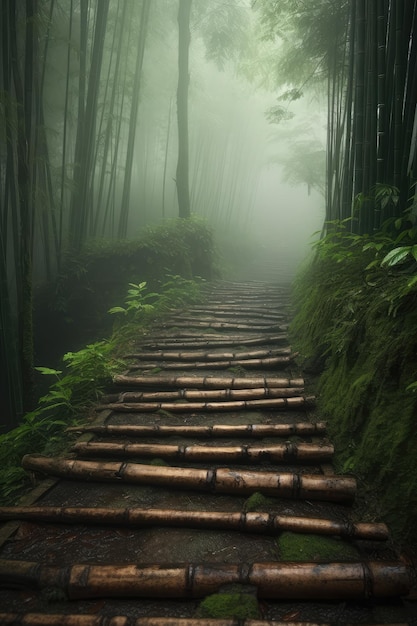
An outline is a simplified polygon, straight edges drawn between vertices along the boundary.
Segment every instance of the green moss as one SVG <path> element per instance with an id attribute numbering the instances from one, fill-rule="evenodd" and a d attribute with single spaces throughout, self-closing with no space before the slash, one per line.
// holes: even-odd
<path id="1" fill-rule="evenodd" d="M 168 468 L 169 464 L 164 459 L 158 458 L 153 458 L 149 463 L 150 465 L 157 466 L 162 466 L 160 467 L 167 466 Z"/>
<path id="2" fill-rule="evenodd" d="M 255 492 L 246 500 L 243 506 L 243 511 L 259 511 L 267 508 L 268 503 L 268 499 L 264 495 L 259 492 Z"/>
<path id="3" fill-rule="evenodd" d="M 206 597 L 201 603 L 197 611 L 197 617 L 220 618 L 256 619 L 260 617 L 258 603 L 256 597 L 250 594 L 242 593 L 219 593 Z"/>
<path id="4" fill-rule="evenodd" d="M 318 535 L 293 533 L 289 532 L 283 532 L 277 540 L 280 556 L 283 561 L 338 561 L 355 560 L 359 558 L 357 550 L 350 544 L 338 538 L 331 538 Z"/>
<path id="5" fill-rule="evenodd" d="M 370 260 L 360 246 L 357 250 L 350 248 L 337 258 L 317 258 L 297 281 L 294 297 L 298 309 L 291 328 L 291 339 L 295 349 L 301 352 L 304 358 L 321 363 L 322 370 L 318 385 L 318 403 L 319 417 L 327 420 L 329 433 L 335 444 L 337 452 L 335 463 L 338 470 L 349 471 L 361 476 L 372 487 L 373 495 L 372 501 L 379 503 L 378 510 L 373 512 L 388 522 L 399 540 L 417 541 L 417 433 L 416 425 L 417 395 L 411 386 L 417 378 L 417 285 L 407 274 L 381 268 L 372 269 L 372 275 L 365 269 Z"/>

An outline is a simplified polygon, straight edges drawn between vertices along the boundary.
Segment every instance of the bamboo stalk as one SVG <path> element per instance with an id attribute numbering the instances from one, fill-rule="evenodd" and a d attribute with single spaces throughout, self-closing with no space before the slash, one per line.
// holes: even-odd
<path id="1" fill-rule="evenodd" d="M 39 505 L 37 506 L 20 506 L 0 507 L 0 521 L 21 520 L 68 524 L 96 524 L 133 526 L 138 527 L 157 526 L 198 528 L 224 530 L 239 530 L 239 531 L 274 535 L 286 531 L 308 534 L 338 536 L 349 539 L 384 541 L 389 538 L 388 527 L 382 523 L 352 523 L 347 521 L 279 515 L 261 512 L 202 511 L 153 509 L 144 509 L 137 507 L 128 508 L 52 507 Z"/>
<path id="2" fill-rule="evenodd" d="M 326 431 L 326 422 L 320 422 L 316 423 L 301 422 L 293 424 L 224 424 L 200 426 L 186 425 L 173 426 L 157 425 L 102 425 L 78 427 L 71 427 L 66 430 L 70 432 L 87 432 L 110 436 L 126 436 L 130 437 L 153 436 L 163 436 L 202 437 L 231 437 L 235 436 L 242 437 L 267 437 L 271 436 L 286 437 L 293 435 L 305 436 L 316 435 L 323 435 Z"/>
<path id="3" fill-rule="evenodd" d="M 212 352 L 208 350 L 178 351 L 144 351 L 122 355 L 126 359 L 146 359 L 169 360 L 189 360 L 196 361 L 200 360 L 215 361 L 241 359 L 247 359 L 280 356 L 287 356 L 291 354 L 291 347 L 280 348 L 272 349 L 231 352 Z"/>
<path id="4" fill-rule="evenodd" d="M 289 409 L 298 409 L 306 406 L 310 407 L 314 405 L 315 398 L 312 396 L 294 396 L 296 397 L 265 399 L 216 402 L 158 402 L 126 403 L 120 402 L 103 404 L 96 407 L 96 410 L 111 410 L 115 412 L 154 412 L 158 411 L 177 412 L 213 411 L 215 412 L 228 411 L 278 409 L 282 410 Z"/>
<path id="5" fill-rule="evenodd" d="M 125 375 L 116 375 L 113 379 L 114 384 L 135 387 L 152 387 L 157 386 L 182 388 L 180 387 L 197 388 L 212 388 L 222 389 L 225 387 L 232 389 L 242 389 L 258 387 L 276 388 L 291 387 L 304 387 L 304 380 L 300 378 L 293 379 L 289 378 L 269 377 L 262 377 L 204 376 L 152 375 L 154 376 L 144 375 L 133 376 Z"/>
<path id="6" fill-rule="evenodd" d="M 123 392 L 119 394 L 111 394 L 102 397 L 102 402 L 107 403 L 112 402 L 170 401 L 183 399 L 190 400 L 210 400 L 214 401 L 231 400 L 247 400 L 252 399 L 293 397 L 299 395 L 303 388 L 260 388 L 233 390 L 229 389 L 213 390 L 190 390 L 184 389 L 168 391 L 144 392 Z"/>
<path id="7" fill-rule="evenodd" d="M 0 564 L 0 581 L 3 587 L 44 588 L 50 586 L 62 588 L 70 600 L 97 598 L 145 597 L 150 598 L 198 598 L 213 594 L 226 584 L 256 585 L 259 598 L 294 600 L 319 600 L 389 598 L 407 595 L 411 587 L 411 574 L 407 565 L 402 562 L 387 562 L 377 561 L 326 563 L 262 563 L 222 564 L 218 563 L 155 565 L 141 566 L 134 564 L 111 565 L 91 564 L 76 564 L 66 567 L 47 566 L 34 562 L 1 559 Z"/>
<path id="8" fill-rule="evenodd" d="M 317 463 L 329 461 L 335 452 L 332 444 L 293 443 L 289 442 L 277 444 L 222 446 L 168 444 L 156 444 L 150 443 L 144 444 L 116 442 L 77 442 L 70 450 L 81 456 L 100 457 L 115 456 L 123 458 L 140 457 L 157 457 L 196 462 L 205 462 L 209 461 L 218 462 L 245 462 L 260 463 L 266 461 L 273 463 L 296 463 L 300 462 L 307 463 Z"/>
<path id="9" fill-rule="evenodd" d="M 348 476 L 330 476 L 312 475 L 284 472 L 234 470 L 226 468 L 201 469 L 177 467 L 164 467 L 126 462 L 101 462 L 70 459 L 44 457 L 40 455 L 24 455 L 22 462 L 23 469 L 78 480 L 105 482 L 127 482 L 127 483 L 169 486 L 184 489 L 208 491 L 216 493 L 246 494 L 258 491 L 271 496 L 295 499 L 303 499 L 326 500 L 343 502 L 352 500 L 356 492 L 356 480 Z"/>
<path id="10" fill-rule="evenodd" d="M 219 324 L 227 323 L 230 324 L 238 324 L 243 323 L 249 325 L 254 324 L 261 327 L 268 327 L 286 321 L 286 315 L 275 315 L 272 319 L 260 316 L 251 317 L 247 314 L 240 315 L 236 313 L 229 315 L 227 314 L 223 316 L 219 314 L 205 315 L 186 313 L 177 314 L 165 317 L 164 322 L 172 322 L 176 325 L 179 314 L 182 321 L 203 323 L 205 325 L 210 325 L 214 323 Z"/>
<path id="11" fill-rule="evenodd" d="M 219 361 L 203 361 L 191 362 L 187 361 L 175 362 L 161 362 L 149 363 L 139 362 L 129 367 L 127 371 L 134 371 L 140 369 L 152 369 L 159 368 L 167 370 L 170 369 L 177 369 L 181 370 L 188 369 L 226 369 L 232 367 L 257 368 L 267 367 L 284 366 L 292 362 L 296 357 L 298 353 L 294 353 L 289 356 L 282 356 L 265 358 L 221 360 Z"/>
<path id="12" fill-rule="evenodd" d="M 102 404 L 96 407 L 96 411 L 109 410 L 116 412 L 140 412 L 138 413 L 163 411 L 175 413 L 182 412 L 208 411 L 213 412 L 251 410 L 263 410 L 270 409 L 281 410 L 298 409 L 302 407 L 313 407 L 315 400 L 314 396 L 294 396 L 296 397 L 285 398 L 265 399 L 216 402 L 135 402 L 129 403 L 121 402 Z"/>

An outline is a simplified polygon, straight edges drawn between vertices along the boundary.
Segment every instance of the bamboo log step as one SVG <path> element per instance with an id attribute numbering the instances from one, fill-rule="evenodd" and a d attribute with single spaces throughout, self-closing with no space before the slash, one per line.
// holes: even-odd
<path id="1" fill-rule="evenodd" d="M 122 458 L 140 457 L 163 458 L 196 462 L 227 462 L 260 463 L 266 461 L 273 463 L 317 463 L 329 461 L 335 452 L 332 444 L 293 443 L 289 442 L 274 444 L 222 446 L 167 444 L 112 442 L 91 442 L 78 442 L 72 446 L 71 451 L 80 456 L 101 457 L 114 456 Z"/>
<path id="2" fill-rule="evenodd" d="M 147 359 L 189 361 L 217 361 L 224 360 L 229 361 L 237 359 L 248 359 L 291 355 L 291 347 L 282 347 L 274 349 L 263 349 L 246 351 L 226 352 L 203 350 L 174 351 L 172 350 L 143 351 L 122 355 L 126 359 L 138 359 L 142 360 Z"/>
<path id="3" fill-rule="evenodd" d="M 269 376 L 265 377 L 260 376 L 254 377 L 216 376 L 169 376 L 165 375 L 139 376 L 116 375 L 113 379 L 113 384 L 131 387 L 149 387 L 160 386 L 166 388 L 197 388 L 222 389 L 226 387 L 230 389 L 237 389 L 258 388 L 262 387 L 271 388 L 300 387 L 304 386 L 304 378 L 286 378 Z"/>
<path id="4" fill-rule="evenodd" d="M 165 335 L 159 338 L 156 337 L 152 340 L 140 340 L 140 347 L 154 350 L 163 349 L 167 349 L 212 348 L 219 348 L 234 345 L 248 346 L 253 345 L 272 345 L 287 342 L 289 336 L 285 333 L 281 333 L 274 335 L 260 335 L 248 338 L 241 336 L 234 338 L 226 335 L 222 338 L 217 335 L 210 339 L 204 339 L 204 335 L 192 334 L 188 337 L 175 337 L 171 335 Z M 201 339 L 196 338 L 201 337 Z"/>
<path id="5" fill-rule="evenodd" d="M 220 333 L 213 332 L 203 333 L 196 331 L 175 331 L 175 334 L 169 331 L 159 332 L 157 334 L 156 329 L 149 338 L 143 337 L 139 339 L 141 345 L 146 345 L 147 342 L 152 342 L 160 340 L 181 341 L 188 340 L 192 341 L 197 340 L 205 342 L 208 341 L 230 342 L 231 344 L 248 345 L 253 341 L 265 343 L 273 343 L 279 340 L 287 340 L 289 335 L 285 332 L 273 333 L 270 334 L 264 333 L 249 334 L 244 332 L 238 334 Z"/>
<path id="6" fill-rule="evenodd" d="M 286 320 L 287 316 L 288 315 L 276 313 L 275 315 L 263 315 L 259 314 L 252 317 L 246 313 L 239 313 L 235 311 L 221 314 L 220 309 L 216 312 L 212 312 L 211 315 L 205 315 L 195 312 L 176 313 L 173 315 L 168 315 L 164 318 L 169 321 L 173 320 L 175 322 L 179 317 L 184 321 L 198 321 L 208 323 L 216 322 L 217 323 L 239 323 L 254 324 L 262 326 L 269 326 Z"/>
<path id="7" fill-rule="evenodd" d="M 166 391 L 144 392 L 123 392 L 119 394 L 111 394 L 102 397 L 102 402 L 106 403 L 111 402 L 126 402 L 171 401 L 184 399 L 193 401 L 196 400 L 210 400 L 214 401 L 231 400 L 244 400 L 266 398 L 278 398 L 293 397 L 298 395 L 303 391 L 303 387 L 273 388 L 263 388 L 241 389 L 227 389 L 216 390 L 212 389 L 200 390 L 191 390 L 185 389 Z"/>
<path id="8" fill-rule="evenodd" d="M 176 319 L 170 324 L 176 328 L 202 328 L 225 329 L 244 330 L 266 332 L 271 332 L 271 333 L 279 331 L 283 332 L 287 330 L 287 325 L 277 324 L 265 325 L 237 322 L 222 322 L 216 321 L 208 322 L 204 322 L 196 320 L 192 321 L 180 321 Z M 170 325 L 164 322 L 161 326 L 162 328 Z"/>
<path id="9" fill-rule="evenodd" d="M 192 362 L 188 361 L 170 362 L 158 361 L 154 363 L 144 362 L 139 362 L 129 367 L 127 371 L 134 371 L 138 369 L 155 369 L 159 368 L 167 370 L 170 369 L 226 369 L 231 367 L 258 368 L 281 366 L 285 366 L 292 362 L 297 357 L 298 353 L 295 353 L 288 356 L 282 356 L 263 358 L 222 360 L 216 361 L 200 361 Z"/>
<path id="10" fill-rule="evenodd" d="M 276 307 L 270 307 L 263 305 L 253 305 L 249 306 L 235 305 L 224 303 L 223 305 L 207 304 L 203 306 L 199 305 L 189 305 L 187 309 L 183 309 L 182 311 L 187 312 L 200 313 L 204 314 L 211 313 L 215 315 L 232 315 L 236 313 L 243 314 L 253 314 L 256 318 L 259 314 L 260 317 L 274 317 L 278 314 L 280 314 Z M 179 314 L 182 310 L 177 310 Z"/>
<path id="11" fill-rule="evenodd" d="M 258 598 L 280 600 L 342 600 L 401 597 L 407 595 L 411 587 L 411 575 L 407 565 L 399 561 L 373 561 L 322 563 L 305 563 L 271 562 L 228 564 L 210 563 L 200 564 L 196 563 L 140 566 L 136 564 L 77 564 L 67 567 L 43 565 L 36 562 L 0 559 L 0 584 L 6 588 L 18 588 L 42 589 L 51 586 L 61 588 L 70 600 L 100 598 L 200 598 L 214 593 L 227 584 L 238 584 L 256 586 Z"/>
<path id="12" fill-rule="evenodd" d="M 141 527 L 156 526 L 197 528 L 227 530 L 275 535 L 285 531 L 299 533 L 341 537 L 347 539 L 354 539 L 378 541 L 386 541 L 389 537 L 388 527 L 382 523 L 354 523 L 338 520 L 278 515 L 262 512 L 202 511 L 162 509 L 145 509 L 138 507 L 123 508 L 85 507 L 55 507 L 39 506 L 20 506 L 0 507 L 0 521 L 27 520 L 52 523 L 73 524 L 96 524 L 117 525 Z"/>
<path id="13" fill-rule="evenodd" d="M 210 437 L 243 437 L 260 438 L 273 436 L 278 437 L 323 435 L 326 431 L 326 422 L 311 423 L 306 421 L 293 424 L 222 424 L 202 426 L 183 425 L 179 426 L 151 425 L 102 425 L 78 427 L 71 427 L 66 430 L 70 432 L 86 432 L 110 436 L 125 436 L 132 437 L 155 436 Z"/>
<path id="14" fill-rule="evenodd" d="M 163 467 L 126 462 L 105 462 L 87 461 L 57 457 L 46 457 L 39 455 L 24 455 L 22 462 L 23 468 L 27 470 L 70 479 L 103 482 L 121 482 L 174 487 L 179 489 L 207 491 L 216 493 L 249 494 L 260 491 L 266 495 L 294 499 L 324 500 L 342 502 L 351 502 L 356 494 L 356 480 L 348 476 L 326 476 L 281 472 L 231 470 L 226 468 L 204 469 L 173 467 Z"/>
<path id="15" fill-rule="evenodd" d="M 141 617 L 137 618 L 120 615 L 110 617 L 101 615 L 77 614 L 72 614 L 16 613 L 0 613 L 0 623 L 4 626 L 333 626 L 330 623 L 274 621 L 258 619 L 197 618 Z M 407 624 L 391 624 L 391 626 L 407 626 Z M 386 622 L 385 625 L 379 624 L 374 624 L 371 626 L 387 626 Z M 368 623 L 361 626 L 370 626 Z"/>
<path id="16" fill-rule="evenodd" d="M 133 402 L 129 403 L 121 402 L 102 404 L 97 406 L 96 411 L 109 410 L 117 412 L 139 412 L 141 413 L 162 411 L 173 412 L 196 412 L 200 411 L 215 412 L 229 411 L 252 410 L 266 410 L 270 409 L 281 410 L 296 410 L 305 407 L 313 407 L 315 402 L 315 397 L 311 396 L 293 396 L 295 397 L 246 400 L 241 400 L 218 402 L 187 402 Z"/>

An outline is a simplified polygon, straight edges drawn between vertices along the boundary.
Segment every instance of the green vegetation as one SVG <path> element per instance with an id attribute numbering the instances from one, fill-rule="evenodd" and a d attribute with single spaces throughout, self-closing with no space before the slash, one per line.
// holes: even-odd
<path id="1" fill-rule="evenodd" d="M 119 357 L 131 341 L 141 336 L 158 317 L 162 316 L 170 309 L 201 299 L 202 277 L 191 278 L 191 269 L 195 261 L 194 248 L 205 257 L 209 270 L 212 252 L 210 231 L 201 222 L 190 220 L 182 229 L 177 222 L 147 231 L 149 238 L 144 237 L 140 244 L 118 246 L 114 244 L 108 247 L 100 246 L 96 255 L 89 251 L 84 254 L 92 262 L 86 271 L 80 273 L 80 283 L 84 279 L 94 294 L 101 288 L 94 282 L 91 267 L 107 263 L 119 277 L 119 282 L 126 287 L 126 276 L 132 276 L 135 280 L 144 267 L 136 264 L 129 253 L 133 250 L 146 249 L 149 254 L 159 254 L 155 251 L 166 247 L 169 238 L 170 248 L 165 257 L 174 253 L 180 255 L 190 263 L 187 277 L 165 273 L 177 269 L 173 265 L 161 270 L 159 276 L 152 274 L 153 282 L 159 285 L 158 291 L 148 291 L 147 281 L 130 283 L 125 300 L 124 306 L 114 306 L 108 311 L 113 315 L 106 315 L 114 325 L 108 339 L 95 341 L 76 351 L 64 353 L 61 370 L 42 366 L 35 369 L 43 376 L 52 377 L 53 381 L 48 391 L 39 399 L 38 406 L 32 411 L 25 414 L 18 426 L 9 432 L 0 436 L 0 462 L 2 469 L 0 480 L 0 504 L 12 503 L 29 485 L 29 477 L 20 466 L 22 455 L 29 453 L 58 454 L 71 443 L 71 437 L 64 433 L 66 428 L 85 420 L 113 375 L 125 369 L 126 365 Z M 123 259 L 130 262 L 130 275 L 123 272 Z M 67 293 L 67 301 L 71 300 L 71 293 Z"/>
<path id="2" fill-rule="evenodd" d="M 245 593 L 219 593 L 206 597 L 199 606 L 197 613 L 198 617 L 219 618 L 255 619 L 260 618 L 260 614 L 257 600 L 255 596 Z"/>
<path id="3" fill-rule="evenodd" d="M 332 231 L 316 245 L 316 257 L 300 276 L 295 286 L 295 300 L 298 312 L 291 327 L 293 341 L 308 365 L 321 373 L 318 385 L 320 417 L 327 419 L 331 435 L 335 441 L 340 471 L 351 471 L 366 480 L 369 491 L 366 495 L 368 505 L 377 500 L 373 496 L 377 494 L 382 510 L 373 513 L 384 518 L 400 539 L 416 540 L 417 502 L 417 435 L 416 430 L 417 388 L 417 278 L 415 274 L 416 261 L 407 251 L 414 246 L 415 228 L 404 230 L 404 224 L 397 224 L 401 234 L 397 237 L 388 232 L 395 232 L 395 223 L 390 223 L 385 230 L 373 236 L 358 236 L 346 232 L 343 224 L 332 223 Z M 404 254 L 393 255 L 390 251 L 404 247 Z"/>
<path id="4" fill-rule="evenodd" d="M 277 541 L 280 557 L 284 561 L 338 561 L 357 560 L 359 556 L 357 550 L 350 544 L 338 538 L 332 538 L 318 535 L 283 532 Z"/>

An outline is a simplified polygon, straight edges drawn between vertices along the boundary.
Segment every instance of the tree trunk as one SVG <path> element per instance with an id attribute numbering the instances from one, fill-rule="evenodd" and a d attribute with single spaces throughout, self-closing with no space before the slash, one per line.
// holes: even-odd
<path id="1" fill-rule="evenodd" d="M 178 66 L 177 113 L 178 125 L 178 158 L 176 176 L 177 193 L 180 218 L 190 218 L 189 176 L 188 117 L 189 62 L 189 54 L 190 34 L 189 25 L 192 0 L 179 0 L 178 23 L 179 27 Z"/>

